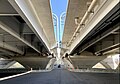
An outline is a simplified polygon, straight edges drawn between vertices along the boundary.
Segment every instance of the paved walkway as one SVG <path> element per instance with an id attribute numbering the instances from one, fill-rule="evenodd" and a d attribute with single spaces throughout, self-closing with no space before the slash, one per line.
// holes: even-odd
<path id="1" fill-rule="evenodd" d="M 75 72 L 75 73 L 67 71 L 68 70 L 60 69 L 56 69 L 50 72 L 36 72 L 25 75 L 18 77 L 2 81 L 0 81 L 0 84 L 119 84 L 119 76 L 118 74 L 114 74 L 110 73 L 110 74 L 105 73 L 107 74 L 95 73 L 81 73 Z"/>

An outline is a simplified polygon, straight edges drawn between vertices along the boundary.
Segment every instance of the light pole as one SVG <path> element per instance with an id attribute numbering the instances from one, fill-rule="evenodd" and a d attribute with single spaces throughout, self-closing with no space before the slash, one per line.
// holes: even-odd
<path id="1" fill-rule="evenodd" d="M 65 19 L 66 17 L 66 12 L 63 12 L 60 16 L 60 26 L 59 33 L 60 43 L 60 47 L 62 47 L 62 43 L 61 43 L 64 30 Z"/>

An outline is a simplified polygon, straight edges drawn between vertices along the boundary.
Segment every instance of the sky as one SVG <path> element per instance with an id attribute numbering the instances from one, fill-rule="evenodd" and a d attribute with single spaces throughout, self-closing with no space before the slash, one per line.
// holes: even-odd
<path id="1" fill-rule="evenodd" d="M 62 39 L 62 37 L 64 29 L 64 25 L 60 26 L 60 15 L 64 12 L 66 12 L 67 8 L 68 0 L 50 0 L 50 1 L 52 12 L 53 13 L 58 17 L 58 23 L 57 34 L 57 38 L 56 38 L 59 43 Z M 56 29 L 55 28 L 57 27 L 54 27 L 54 31 L 56 35 Z M 53 20 L 53 22 L 54 22 L 54 21 Z"/>
<path id="2" fill-rule="evenodd" d="M 52 13 L 56 14 L 59 18 L 62 12 L 66 12 L 67 7 L 66 9 L 67 3 L 69 1 L 65 0 L 49 0 L 51 1 L 51 5 Z"/>

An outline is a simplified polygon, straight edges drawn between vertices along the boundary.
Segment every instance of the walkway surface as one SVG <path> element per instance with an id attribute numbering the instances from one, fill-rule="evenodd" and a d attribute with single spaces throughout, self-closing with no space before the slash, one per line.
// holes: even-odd
<path id="1" fill-rule="evenodd" d="M 74 73 L 67 70 L 61 69 L 55 69 L 55 70 L 48 72 L 33 72 L 29 74 L 14 78 L 6 80 L 0 81 L 0 84 L 119 84 L 119 76 L 118 74 L 114 74 L 110 73 L 111 74 L 106 73 L 102 74 L 104 73 L 82 73 L 74 72 Z"/>

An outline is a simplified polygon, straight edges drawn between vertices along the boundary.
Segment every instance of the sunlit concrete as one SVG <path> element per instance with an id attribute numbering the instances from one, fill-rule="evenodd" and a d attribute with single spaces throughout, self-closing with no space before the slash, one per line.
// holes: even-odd
<path id="1" fill-rule="evenodd" d="M 70 54 L 74 49 L 76 46 L 77 48 L 77 46 L 93 28 L 102 20 L 105 16 L 106 15 L 119 3 L 119 0 L 113 0 L 115 1 L 111 0 L 105 0 L 102 2 L 97 2 L 96 6 L 94 8 L 94 13 L 91 13 L 91 14 L 86 20 L 84 23 L 85 24 L 83 28 L 80 29 L 78 33 L 74 38 L 72 41 L 70 46 L 69 47 L 70 50 L 69 51 Z M 76 10 L 76 12 L 74 12 L 70 12 L 69 14 L 69 11 L 73 10 L 74 7 L 78 5 L 77 4 L 71 5 L 72 3 L 69 2 L 68 6 L 68 10 L 67 12 L 68 14 L 66 18 L 65 27 L 65 31 L 63 37 L 63 44 L 65 44 L 64 46 L 68 47 L 65 45 L 70 42 L 69 41 L 71 38 L 75 30 L 75 27 L 76 29 L 78 25 L 77 24 L 76 26 L 74 21 L 75 15 L 77 11 L 78 13 L 78 17 L 81 12 L 80 11 L 79 13 L 77 9 Z M 74 6 L 72 7 L 70 9 L 70 6 Z M 85 8 L 84 6 L 81 8 Z M 80 4 L 78 7 L 81 6 Z M 66 26 L 71 25 L 68 27 Z M 86 5 L 85 5 L 86 7 L 88 6 Z M 70 18 L 72 19 L 67 19 Z M 84 13 L 83 11 L 82 13 Z M 69 33 L 70 32 L 72 33 Z"/>
<path id="2" fill-rule="evenodd" d="M 52 17 L 51 12 L 50 5 L 49 1 L 43 1 L 45 0 L 40 1 L 36 0 L 32 1 L 27 0 L 29 1 L 20 0 L 12 1 L 9 0 L 9 1 L 12 5 L 22 17 L 23 17 L 23 19 L 29 23 L 26 24 L 32 25 L 32 28 L 30 27 L 39 38 L 42 39 L 43 43 L 45 43 L 45 45 L 48 49 L 50 52 L 50 49 L 55 43 L 54 29 L 53 28 Z M 50 32 L 52 33 L 50 35 L 46 35 Z M 16 8 L 16 7 L 18 8 L 19 5 L 20 9 L 17 9 Z M 37 7 L 40 6 L 42 7 Z"/>

